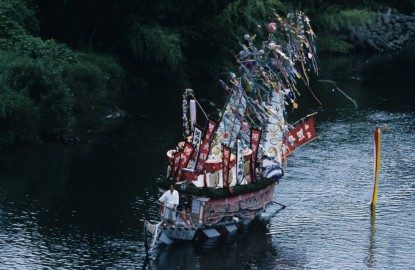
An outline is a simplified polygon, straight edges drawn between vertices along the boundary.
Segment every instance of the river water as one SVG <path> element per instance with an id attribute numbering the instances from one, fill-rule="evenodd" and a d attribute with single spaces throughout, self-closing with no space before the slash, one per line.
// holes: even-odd
<path id="1" fill-rule="evenodd" d="M 225 269 L 270 269 L 329 268 L 364 269 L 368 268 L 409 269 L 415 266 L 415 158 L 414 150 L 415 132 L 415 103 L 413 89 L 415 46 L 396 54 L 385 56 L 321 57 L 322 75 L 312 82 L 312 88 L 322 103 L 322 107 L 305 91 L 300 112 L 292 115 L 292 120 L 309 112 L 318 111 L 317 124 L 319 139 L 303 147 L 290 157 L 285 176 L 276 191 L 275 200 L 287 206 L 266 221 L 255 222 L 236 235 L 206 243 L 190 243 L 159 247 L 152 259 L 146 259 L 142 238 L 141 218 L 155 218 L 157 209 L 153 202 L 157 199 L 156 178 L 164 176 L 165 164 L 164 152 L 177 142 L 181 133 L 179 96 L 175 102 L 149 101 L 151 110 L 145 115 L 124 120 L 106 120 L 104 131 L 86 131 L 98 134 L 87 143 L 68 145 L 45 144 L 41 146 L 2 148 L 0 154 L 0 269 L 80 268 Z M 369 204 L 373 182 L 373 131 L 376 125 L 382 126 L 382 157 L 379 187 L 379 198 L 375 213 L 371 214 Z M 358 108 L 330 84 L 319 80 L 335 80 L 341 89 L 357 102 Z"/>

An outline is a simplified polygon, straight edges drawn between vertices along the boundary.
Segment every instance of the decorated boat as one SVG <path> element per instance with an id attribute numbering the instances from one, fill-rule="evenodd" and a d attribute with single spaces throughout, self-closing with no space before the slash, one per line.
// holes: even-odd
<path id="1" fill-rule="evenodd" d="M 289 13 L 285 18 L 274 13 L 273 21 L 265 25 L 259 35 L 245 35 L 240 51 L 235 57 L 239 68 L 229 74 L 229 82 L 219 81 L 229 97 L 218 117 L 208 117 L 197 99 L 192 89 L 185 89 L 183 96 L 183 139 L 174 149 L 168 150 L 166 155 L 168 163 L 167 176 L 158 182 L 160 194 L 165 193 L 173 185 L 180 195 L 179 208 L 174 205 L 172 209 L 162 201 L 158 202 L 160 206 L 161 221 L 145 221 L 144 232 L 146 239 L 146 247 L 152 249 L 159 241 L 168 244 L 178 241 L 204 240 L 235 232 L 256 218 L 267 213 L 274 201 L 274 192 L 287 166 L 287 157 L 300 146 L 312 141 L 316 138 L 314 114 L 309 115 L 291 125 L 288 121 L 290 112 L 298 108 L 300 93 L 296 83 L 301 79 L 308 87 L 310 71 L 319 74 L 316 59 L 315 36 L 307 16 L 301 12 Z M 179 225 L 173 219 L 169 223 L 163 216 L 168 210 L 190 222 Z M 200 121 L 206 125 L 201 129 Z"/>

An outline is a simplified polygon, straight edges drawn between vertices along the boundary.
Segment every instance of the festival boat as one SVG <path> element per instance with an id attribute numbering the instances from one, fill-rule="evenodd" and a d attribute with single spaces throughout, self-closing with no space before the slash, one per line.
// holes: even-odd
<path id="1" fill-rule="evenodd" d="M 303 12 L 289 13 L 285 19 L 275 14 L 272 22 L 268 23 L 262 33 L 258 33 L 258 37 L 263 36 L 263 42 L 257 42 L 257 36 L 245 35 L 241 50 L 235 57 L 239 66 L 235 73 L 231 73 L 229 82 L 219 81 L 229 96 L 218 118 L 208 117 L 196 98 L 192 89 L 185 89 L 183 96 L 183 115 L 184 139 L 173 149 L 167 151 L 167 178 L 158 182 L 160 194 L 164 192 L 173 184 L 180 195 L 180 205 L 188 205 L 191 210 L 187 213 L 179 206 L 176 213 L 185 215 L 192 220 L 193 226 L 178 226 L 160 221 L 144 221 L 145 242 L 147 250 L 151 250 L 160 242 L 168 244 L 178 241 L 200 241 L 233 233 L 256 218 L 267 213 L 271 205 L 276 204 L 274 200 L 274 192 L 287 166 L 287 158 L 294 150 L 316 138 L 314 114 L 309 115 L 293 124 L 289 124 L 287 120 L 291 111 L 298 108 L 299 91 L 297 81 L 302 80 L 308 87 L 310 71 L 318 74 L 316 58 L 315 36 L 307 16 Z M 199 110 L 206 118 L 204 129 L 198 126 L 196 115 Z M 161 219 L 166 207 L 160 204 Z"/>

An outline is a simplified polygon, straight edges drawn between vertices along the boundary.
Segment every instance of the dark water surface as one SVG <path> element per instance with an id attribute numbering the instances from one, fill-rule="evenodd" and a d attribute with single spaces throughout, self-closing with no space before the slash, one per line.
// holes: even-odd
<path id="1" fill-rule="evenodd" d="M 325 268 L 360 269 L 372 268 L 385 269 L 415 269 L 415 159 L 414 147 L 415 135 L 415 106 L 413 81 L 415 77 L 415 49 L 409 48 L 398 54 L 389 56 L 341 58 L 327 57 L 320 60 L 324 72 L 319 79 L 332 79 L 359 104 L 357 108 L 329 84 L 314 81 L 312 87 L 324 105 L 323 109 L 305 93 L 303 98 L 301 115 L 318 109 L 318 130 L 320 139 L 300 149 L 290 159 L 286 175 L 277 190 L 275 200 L 288 206 L 265 222 L 256 222 L 237 235 L 201 244 L 180 244 L 159 247 L 153 260 L 145 260 L 140 219 L 156 217 L 156 208 L 153 202 L 157 199 L 156 178 L 163 177 L 165 163 L 164 152 L 175 144 L 181 133 L 180 113 L 173 108 L 179 104 L 160 103 L 156 100 L 151 101 L 157 109 L 150 113 L 150 119 L 142 118 L 112 122 L 113 130 L 103 135 L 107 144 L 46 145 L 11 149 L 3 148 L 0 153 L 0 269 L 77 268 L 138 268 L 147 267 L 155 269 L 272 269 Z M 383 126 L 382 158 L 379 188 L 379 199 L 375 215 L 371 215 L 369 208 L 373 174 L 372 151 L 372 137 L 375 125 Z"/>

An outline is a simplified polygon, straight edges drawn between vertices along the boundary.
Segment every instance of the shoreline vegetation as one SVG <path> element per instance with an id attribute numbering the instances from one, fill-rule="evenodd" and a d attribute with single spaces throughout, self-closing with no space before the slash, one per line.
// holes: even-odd
<path id="1" fill-rule="evenodd" d="M 319 53 L 348 54 L 359 52 L 381 53 L 399 50 L 415 36 L 415 0 L 391 1 L 329 1 L 313 0 L 287 1 L 283 0 L 181 1 L 136 1 L 130 0 L 122 1 L 96 0 L 76 2 L 62 0 L 52 1 L 4 0 L 0 2 L 0 145 L 33 144 L 44 142 L 65 142 L 72 141 L 85 115 L 104 116 L 113 111 L 132 112 L 146 110 L 146 100 L 163 95 L 167 99 L 177 96 L 177 90 L 196 84 L 200 80 L 217 80 L 234 66 L 234 55 L 245 33 L 263 33 L 263 26 L 273 13 L 285 13 L 291 10 L 303 10 L 310 18 L 318 38 Z"/>

